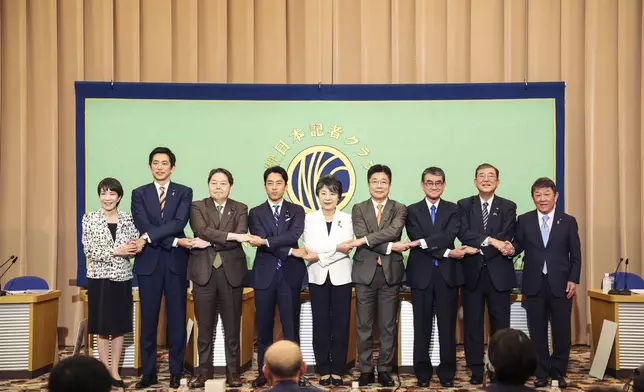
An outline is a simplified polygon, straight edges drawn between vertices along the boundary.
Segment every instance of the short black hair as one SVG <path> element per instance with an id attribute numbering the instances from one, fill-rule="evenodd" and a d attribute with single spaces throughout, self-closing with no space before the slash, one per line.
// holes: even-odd
<path id="1" fill-rule="evenodd" d="M 391 170 L 388 166 L 380 164 L 375 164 L 368 169 L 367 181 L 369 181 L 372 175 L 376 174 L 377 173 L 385 173 L 391 183 L 392 179 L 392 174 Z"/>
<path id="2" fill-rule="evenodd" d="M 234 181 L 233 177 L 231 173 L 231 172 L 224 168 L 215 168 L 210 171 L 208 178 L 208 184 L 212 178 L 214 174 L 220 173 L 224 174 L 227 178 L 230 185 L 233 185 Z"/>
<path id="3" fill-rule="evenodd" d="M 421 182 L 424 182 L 424 179 L 427 174 L 429 174 L 442 177 L 442 181 L 444 182 L 446 181 L 446 177 L 444 172 L 441 168 L 432 166 L 425 169 L 422 174 L 421 178 Z"/>
<path id="4" fill-rule="evenodd" d="M 57 364 L 52 370 L 49 377 L 48 388 L 49 392 L 84 392 L 88 391 L 97 392 L 106 392 L 112 390 L 111 377 L 106 367 L 98 360 L 90 356 L 82 355 L 75 355 L 64 359 Z"/>
<path id="5" fill-rule="evenodd" d="M 316 186 L 316 190 L 315 190 L 317 197 L 324 186 L 328 187 L 327 188 L 333 193 L 338 194 L 338 197 L 341 198 L 342 192 L 342 185 L 341 181 L 332 175 L 327 175 L 320 178 Z"/>
<path id="6" fill-rule="evenodd" d="M 285 183 L 288 183 L 288 175 L 285 169 L 279 166 L 274 166 L 266 169 L 263 175 L 264 181 L 264 183 L 266 183 L 268 176 L 272 173 L 277 173 L 281 175 Z"/>
<path id="7" fill-rule="evenodd" d="M 97 192 L 100 197 L 102 191 L 111 191 L 116 192 L 119 198 L 122 198 L 124 193 L 123 188 L 121 184 L 117 179 L 108 177 L 100 181 L 97 187 Z M 120 200 L 118 201 L 117 206 L 120 202 Z"/>
<path id="8" fill-rule="evenodd" d="M 500 383 L 518 385 L 524 384 L 533 374 L 536 369 L 537 363 L 537 355 L 533 343 L 524 332 L 510 328 L 506 328 L 496 332 L 492 337 L 489 344 L 488 353 L 489 359 L 494 368 L 494 371 Z"/>
<path id="9" fill-rule="evenodd" d="M 172 151 L 168 148 L 166 147 L 155 147 L 149 155 L 149 165 L 151 165 L 153 160 L 154 155 L 159 154 L 164 154 L 168 155 L 170 161 L 171 167 L 174 167 L 176 163 L 176 157 Z"/>
<path id="10" fill-rule="evenodd" d="M 477 167 L 475 171 L 475 178 L 477 177 L 478 173 L 478 171 L 483 169 L 490 168 L 494 169 L 496 174 L 497 180 L 499 177 L 499 169 L 494 166 L 488 163 L 483 163 L 478 166 Z"/>
<path id="11" fill-rule="evenodd" d="M 537 179 L 534 183 L 531 188 L 531 195 L 534 195 L 534 192 L 538 189 L 544 188 L 548 188 L 552 189 L 553 193 L 557 193 L 556 186 L 554 182 L 554 181 L 549 178 L 545 177 L 542 177 Z"/>

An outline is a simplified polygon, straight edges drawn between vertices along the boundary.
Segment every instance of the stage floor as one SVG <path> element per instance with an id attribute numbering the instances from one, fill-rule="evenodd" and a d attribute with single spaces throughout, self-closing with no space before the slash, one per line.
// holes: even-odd
<path id="1" fill-rule="evenodd" d="M 590 364 L 590 349 L 585 346 L 577 346 L 572 349 L 568 375 L 569 385 L 568 390 L 587 390 L 597 385 L 622 388 L 623 382 L 608 376 L 604 381 L 600 381 L 588 375 Z M 22 380 L 0 381 L 0 390 L 33 391 L 47 390 L 47 381 L 48 375 L 44 375 L 36 379 L 30 380 Z M 451 390 L 478 390 L 468 383 L 469 375 L 464 366 L 464 358 L 463 347 L 459 346 L 457 350 L 458 361 L 459 365 L 455 382 L 455 387 Z M 162 384 L 154 388 L 147 389 L 147 391 L 154 391 L 167 390 L 167 385 L 169 379 L 167 351 L 160 349 L 158 358 L 159 362 L 159 379 Z M 237 389 L 227 389 L 231 391 L 247 391 L 252 390 L 251 382 L 257 376 L 256 361 L 253 368 L 242 375 L 244 382 L 244 387 Z M 398 391 L 423 389 L 415 387 L 416 381 L 414 376 L 409 374 L 400 374 L 400 380 L 402 384 Z M 137 379 L 133 377 L 125 377 L 126 385 L 131 385 L 127 390 L 135 390 L 134 385 Z M 392 391 L 396 388 L 383 388 L 378 384 L 374 384 L 372 388 L 362 388 L 366 390 Z M 438 390 L 442 389 L 435 375 L 429 389 Z M 345 376 L 345 387 L 336 389 L 350 390 L 351 379 L 349 376 Z M 71 354 L 71 348 L 62 349 L 59 357 L 63 358 Z M 316 375 L 308 378 L 314 386 L 319 387 Z M 359 374 L 356 369 L 353 369 L 353 377 L 357 378 Z"/>

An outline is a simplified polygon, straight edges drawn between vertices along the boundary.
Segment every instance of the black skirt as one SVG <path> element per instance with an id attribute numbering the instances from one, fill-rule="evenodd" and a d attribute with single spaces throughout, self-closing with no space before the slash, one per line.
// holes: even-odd
<path id="1" fill-rule="evenodd" d="M 133 332 L 133 319 L 132 284 L 132 280 L 122 281 L 114 281 L 107 279 L 88 279 L 88 285 L 87 289 L 88 299 L 88 333 L 92 334 L 118 336 Z"/>

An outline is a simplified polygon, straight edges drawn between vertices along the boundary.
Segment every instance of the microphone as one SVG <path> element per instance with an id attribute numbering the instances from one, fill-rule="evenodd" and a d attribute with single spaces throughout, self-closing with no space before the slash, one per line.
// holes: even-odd
<path id="1" fill-rule="evenodd" d="M 13 259 L 17 256 L 11 255 L 5 262 L 0 265 L 0 270 L 3 267 Z"/>
<path id="2" fill-rule="evenodd" d="M 17 256 L 13 258 L 13 259 L 9 265 L 5 270 L 0 276 L 0 281 L 4 276 L 16 262 L 18 259 L 18 257 Z M 8 293 L 6 291 L 2 290 L 0 290 L 0 296 L 4 296 Z M 9 262 L 9 260 L 7 260 L 3 265 L 3 266 Z"/>
<path id="3" fill-rule="evenodd" d="M 622 295 L 621 290 L 617 289 L 618 278 L 617 273 L 619 269 L 619 268 L 624 260 L 625 259 L 620 257 L 620 260 L 618 264 L 617 265 L 614 275 L 615 278 L 614 283 L 615 281 L 614 287 L 609 290 L 608 294 L 613 295 Z"/>
<path id="4" fill-rule="evenodd" d="M 624 284 L 624 288 L 622 289 L 620 294 L 623 295 L 631 295 L 632 293 L 628 288 L 628 283 L 627 285 L 628 279 L 628 267 L 629 261 L 628 257 L 625 261 L 625 267 Z"/>

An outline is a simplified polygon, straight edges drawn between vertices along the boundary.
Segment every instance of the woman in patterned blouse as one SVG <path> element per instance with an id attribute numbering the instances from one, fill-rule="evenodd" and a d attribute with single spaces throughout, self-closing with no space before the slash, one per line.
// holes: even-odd
<path id="1" fill-rule="evenodd" d="M 88 262 L 87 274 L 88 280 L 88 333 L 97 335 L 99 357 L 111 373 L 113 385 L 119 387 L 125 386 L 118 373 L 118 369 L 123 345 L 123 338 L 126 333 L 132 332 L 132 268 L 129 259 L 135 255 L 137 247 L 135 241 L 140 236 L 134 225 L 131 214 L 117 209 L 123 195 L 123 189 L 119 181 L 113 178 L 104 178 L 97 187 L 101 209 L 84 214 L 82 222 L 82 241 Z M 108 363 L 109 353 L 110 335 L 112 339 L 112 363 L 110 368 Z"/>

